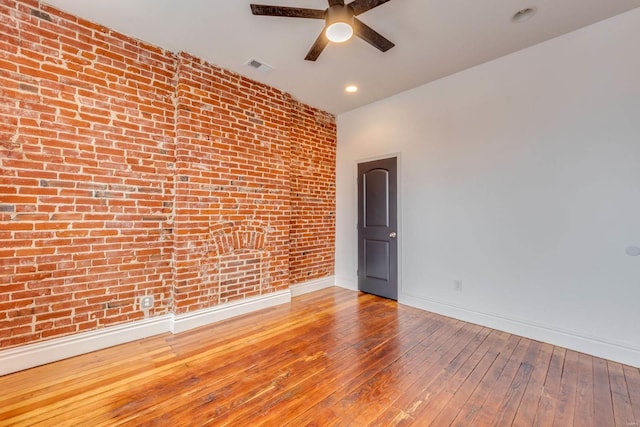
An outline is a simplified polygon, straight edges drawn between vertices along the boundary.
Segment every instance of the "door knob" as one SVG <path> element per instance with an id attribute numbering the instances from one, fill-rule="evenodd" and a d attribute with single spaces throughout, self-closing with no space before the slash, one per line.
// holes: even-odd
<path id="1" fill-rule="evenodd" d="M 391 232 L 389 235 L 390 238 L 395 238 L 397 237 L 397 233 L 395 232 Z"/>

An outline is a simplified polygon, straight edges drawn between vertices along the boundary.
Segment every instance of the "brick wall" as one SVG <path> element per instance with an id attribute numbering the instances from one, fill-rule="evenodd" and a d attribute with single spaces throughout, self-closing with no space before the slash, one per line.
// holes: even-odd
<path id="1" fill-rule="evenodd" d="M 292 283 L 297 283 L 334 274 L 335 222 L 335 196 L 336 134 L 335 117 L 301 103 L 292 102 L 291 140 L 291 186 L 290 275 Z"/>
<path id="2" fill-rule="evenodd" d="M 176 268 L 175 305 L 179 313 L 237 299 L 286 288 L 289 284 L 290 160 L 290 96 L 269 87 L 253 82 L 237 74 L 218 68 L 182 53 L 179 60 L 177 103 L 177 199 L 175 223 L 176 243 Z M 230 291 L 222 286 L 216 267 L 224 259 L 253 251 L 253 257 L 267 260 L 259 286 L 247 283 L 246 287 L 240 286 L 242 279 Z M 248 233 L 259 233 L 260 245 L 244 243 L 250 241 Z"/>
<path id="3" fill-rule="evenodd" d="M 0 347 L 8 347 L 139 319 L 144 315 L 135 304 L 140 295 L 153 294 L 157 303 L 151 314 L 182 313 L 241 298 L 288 288 L 290 284 L 333 274 L 334 217 L 335 117 L 297 102 L 288 95 L 185 54 L 176 55 L 32 1 L 0 0 Z"/>

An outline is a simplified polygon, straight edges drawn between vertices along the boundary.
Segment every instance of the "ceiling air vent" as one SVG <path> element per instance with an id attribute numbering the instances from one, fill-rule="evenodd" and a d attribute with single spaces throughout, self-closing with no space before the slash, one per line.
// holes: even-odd
<path id="1" fill-rule="evenodd" d="M 246 62 L 246 66 L 247 65 L 263 73 L 267 73 L 273 70 L 273 67 L 272 67 L 257 60 L 253 58 Z"/>

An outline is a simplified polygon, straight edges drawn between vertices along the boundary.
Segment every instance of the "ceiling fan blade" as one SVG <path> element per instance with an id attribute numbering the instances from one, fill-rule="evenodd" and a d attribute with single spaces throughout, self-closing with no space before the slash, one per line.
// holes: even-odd
<path id="1" fill-rule="evenodd" d="M 330 7 L 338 5 L 340 6 L 344 6 L 345 5 L 344 0 L 328 0 L 329 5 Z"/>
<path id="2" fill-rule="evenodd" d="M 329 40 L 327 38 L 325 34 L 325 30 L 324 28 L 305 57 L 305 60 L 312 61 L 316 61 L 319 56 L 327 45 Z"/>
<path id="3" fill-rule="evenodd" d="M 355 16 L 359 15 L 369 10 L 385 3 L 390 0 L 355 0 L 347 5 L 352 8 Z"/>
<path id="4" fill-rule="evenodd" d="M 274 6 L 266 5 L 250 4 L 253 15 L 262 15 L 271 16 L 290 17 L 319 19 L 325 19 L 325 10 L 298 8 L 294 7 Z"/>
<path id="5" fill-rule="evenodd" d="M 390 41 L 380 34 L 365 24 L 361 21 L 354 17 L 353 20 L 353 24 L 354 34 L 361 38 L 384 53 L 396 45 Z"/>

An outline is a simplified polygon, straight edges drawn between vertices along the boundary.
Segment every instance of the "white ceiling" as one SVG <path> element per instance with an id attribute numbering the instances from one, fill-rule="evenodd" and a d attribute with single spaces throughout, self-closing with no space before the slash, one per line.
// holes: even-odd
<path id="1" fill-rule="evenodd" d="M 256 16 L 251 15 L 250 3 L 325 9 L 327 0 L 46 0 L 48 4 L 174 52 L 185 51 L 210 62 L 288 92 L 301 101 L 336 114 L 344 112 L 516 51 L 640 6 L 640 0 L 392 0 L 358 17 L 397 45 L 384 54 L 357 37 L 342 45 L 329 44 L 316 62 L 305 61 L 304 57 L 323 27 L 323 20 Z M 529 21 L 515 25 L 510 19 L 515 12 L 526 7 L 537 7 L 537 14 Z M 266 74 L 244 65 L 252 57 L 275 68 Z M 355 94 L 345 94 L 344 87 L 348 84 L 357 84 L 361 89 Z"/>

